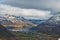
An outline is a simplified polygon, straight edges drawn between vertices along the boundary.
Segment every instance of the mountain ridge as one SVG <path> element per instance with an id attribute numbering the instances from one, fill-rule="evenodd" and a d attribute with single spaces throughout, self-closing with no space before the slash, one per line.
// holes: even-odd
<path id="1" fill-rule="evenodd" d="M 31 28 L 30 30 L 34 32 L 32 33 L 36 32 L 38 33 L 39 32 L 46 33 L 47 34 L 56 35 L 60 36 L 60 13 L 58 14 L 57 14 L 53 16 L 45 22 L 44 22 L 40 24 L 36 27 Z M 59 15 L 59 16 L 58 17 L 58 15 Z"/>
<path id="2" fill-rule="evenodd" d="M 23 17 L 22 16 L 18 16 L 6 14 L 5 14 L 2 16 L 1 14 L 0 19 L 0 24 L 1 24 L 6 27 L 13 27 L 15 30 L 20 29 L 18 30 L 25 28 L 30 28 L 36 26 L 35 24 L 29 21 Z"/>

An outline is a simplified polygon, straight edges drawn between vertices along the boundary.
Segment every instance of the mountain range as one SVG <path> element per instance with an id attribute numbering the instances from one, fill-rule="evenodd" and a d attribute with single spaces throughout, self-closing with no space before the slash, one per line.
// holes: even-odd
<path id="1" fill-rule="evenodd" d="M 26 29 L 24 31 L 27 29 L 29 29 L 29 28 L 37 26 L 37 25 L 24 18 L 23 16 L 18 16 L 6 14 L 0 14 L 0 24 L 1 24 L 8 29 L 13 31 L 17 31 L 21 30 L 22 32 L 22 29 Z"/>
<path id="2" fill-rule="evenodd" d="M 60 36 L 60 12 L 50 18 L 44 22 L 40 24 L 36 27 L 34 27 L 30 28 L 30 32 L 37 33 L 39 32 L 49 34 L 53 35 L 57 35 Z"/>

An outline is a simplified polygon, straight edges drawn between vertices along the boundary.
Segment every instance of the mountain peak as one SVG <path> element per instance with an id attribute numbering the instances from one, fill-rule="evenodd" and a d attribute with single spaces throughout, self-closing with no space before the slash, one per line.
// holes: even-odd
<path id="1" fill-rule="evenodd" d="M 60 13 L 57 13 L 57 14 L 53 16 L 48 20 L 47 21 L 40 24 L 36 27 L 30 29 L 33 30 L 35 32 L 40 32 L 53 35 L 56 35 L 60 36 Z"/>
<path id="2" fill-rule="evenodd" d="M 57 14 L 53 16 L 48 20 L 49 22 L 60 23 L 60 11 L 59 13 L 55 13 Z"/>

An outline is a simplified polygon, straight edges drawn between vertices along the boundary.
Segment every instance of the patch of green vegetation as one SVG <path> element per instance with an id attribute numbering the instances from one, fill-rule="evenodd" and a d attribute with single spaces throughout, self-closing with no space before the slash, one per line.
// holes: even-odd
<path id="1" fill-rule="evenodd" d="M 38 39 L 35 35 L 31 34 L 27 34 L 23 33 L 13 32 L 13 33 L 18 40 L 37 40 Z"/>
<path id="2" fill-rule="evenodd" d="M 37 33 L 34 34 L 26 33 L 14 32 L 13 33 L 18 40 L 41 40 L 46 39 L 44 38 L 51 36 L 49 37 L 54 37 L 54 36 L 43 33 L 40 33 L 40 32 L 36 34 Z"/>

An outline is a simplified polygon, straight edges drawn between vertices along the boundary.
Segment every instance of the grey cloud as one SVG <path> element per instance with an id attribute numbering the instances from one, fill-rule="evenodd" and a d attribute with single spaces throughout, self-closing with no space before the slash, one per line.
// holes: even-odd
<path id="1" fill-rule="evenodd" d="M 6 1 L 2 0 L 4 1 L 1 3 L 6 4 L 18 7 L 25 8 L 35 9 L 44 10 L 49 10 L 53 13 L 60 12 L 60 0 L 4 0 Z"/>

